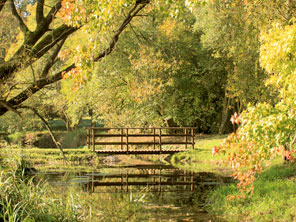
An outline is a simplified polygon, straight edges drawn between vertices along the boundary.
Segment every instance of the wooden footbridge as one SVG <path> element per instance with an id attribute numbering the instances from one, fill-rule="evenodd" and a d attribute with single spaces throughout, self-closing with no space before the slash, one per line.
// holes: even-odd
<path id="1" fill-rule="evenodd" d="M 194 150 L 194 130 L 197 128 L 191 127 L 180 127 L 158 128 L 111 128 L 89 127 L 87 130 L 87 140 L 88 148 L 98 153 L 111 155 L 120 154 L 170 154 L 187 151 L 188 147 Z"/>

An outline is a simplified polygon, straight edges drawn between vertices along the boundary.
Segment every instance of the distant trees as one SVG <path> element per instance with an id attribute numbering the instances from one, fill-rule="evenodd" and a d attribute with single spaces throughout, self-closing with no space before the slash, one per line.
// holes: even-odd
<path id="1" fill-rule="evenodd" d="M 86 106 L 92 106 L 97 114 L 103 115 L 106 123 L 117 126 L 145 126 L 154 125 L 177 126 L 197 126 L 201 132 L 217 132 L 219 127 L 223 105 L 224 91 L 226 80 L 226 74 L 222 60 L 211 55 L 212 51 L 203 48 L 200 41 L 201 32 L 193 32 L 192 27 L 195 19 L 189 11 L 185 11 L 176 18 L 153 12 L 148 14 L 143 18 L 133 23 L 131 28 L 121 36 L 121 40 L 112 54 L 96 67 L 91 79 L 77 91 L 70 90 L 75 86 L 76 82 L 71 78 L 64 80 L 62 90 L 69 102 L 69 112 L 73 115 Z M 80 98 L 84 98 L 81 102 Z"/>

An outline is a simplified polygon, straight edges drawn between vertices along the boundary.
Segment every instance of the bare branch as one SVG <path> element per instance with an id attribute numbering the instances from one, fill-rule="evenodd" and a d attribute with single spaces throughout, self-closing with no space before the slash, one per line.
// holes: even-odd
<path id="1" fill-rule="evenodd" d="M 27 106 L 19 106 L 21 107 L 17 107 L 17 109 L 28 109 L 34 112 L 35 115 L 38 116 L 45 125 L 50 134 L 51 137 L 53 141 L 59 150 L 60 150 L 63 157 L 65 161 L 67 161 L 66 157 L 62 148 L 59 142 L 57 142 L 57 141 L 50 126 L 46 120 L 41 116 L 35 108 Z"/>
<path id="2" fill-rule="evenodd" d="M 29 30 L 27 26 L 25 24 L 23 20 L 20 15 L 19 15 L 17 11 L 13 0 L 9 0 L 9 2 L 11 9 L 12 14 L 15 16 L 19 23 L 21 29 L 25 36 L 26 36 L 26 33 L 30 31 Z"/>
<path id="3" fill-rule="evenodd" d="M 43 13 L 44 5 L 44 0 L 39 0 L 37 1 L 36 14 L 36 20 L 37 24 L 39 24 L 43 21 L 44 17 L 44 11 Z"/>

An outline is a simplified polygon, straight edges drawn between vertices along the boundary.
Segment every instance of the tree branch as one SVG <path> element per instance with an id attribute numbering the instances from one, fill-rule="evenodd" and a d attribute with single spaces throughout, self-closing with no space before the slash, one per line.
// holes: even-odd
<path id="1" fill-rule="evenodd" d="M 7 0 L 0 0 L 0 12 L 1 12 Z"/>
<path id="2" fill-rule="evenodd" d="M 37 24 L 39 24 L 43 21 L 44 17 L 44 11 L 43 13 L 44 4 L 44 0 L 39 0 L 37 1 L 36 14 L 36 20 Z"/>
<path id="3" fill-rule="evenodd" d="M 24 69 L 29 66 L 40 58 L 46 53 L 61 40 L 67 37 L 78 29 L 70 27 L 69 27 L 65 25 L 61 25 L 61 26 L 54 30 L 51 34 L 47 34 L 42 40 L 38 42 L 36 46 L 30 51 L 28 51 L 29 49 L 24 45 L 16 52 L 12 59 L 2 64 L 0 64 L 0 81 L 3 83 L 9 78 L 11 77 L 13 73 L 17 71 L 21 68 Z"/>
<path id="4" fill-rule="evenodd" d="M 21 29 L 25 36 L 26 36 L 26 35 L 29 31 L 28 27 L 25 24 L 23 20 L 20 16 L 17 11 L 13 0 L 9 0 L 9 2 L 11 9 L 12 14 L 15 16 L 19 23 Z"/>
<path id="5" fill-rule="evenodd" d="M 12 107 L 20 105 L 34 94 L 39 91 L 46 86 L 50 84 L 58 81 L 62 79 L 62 73 L 67 72 L 68 72 L 77 66 L 73 63 L 61 71 L 52 76 L 47 77 L 36 81 L 29 87 L 16 96 L 10 99 L 7 103 Z M 134 6 L 130 11 L 127 16 L 124 20 L 119 28 L 115 33 L 107 48 L 100 53 L 94 60 L 95 62 L 108 55 L 113 51 L 116 44 L 120 35 L 130 22 L 137 14 L 137 13 L 145 7 L 149 2 L 147 0 L 147 3 L 139 3 Z M 6 108 L 0 104 L 0 116 L 7 112 L 9 110 Z M 1 73 L 1 67 L 0 65 L 0 75 Z M 1 79 L 1 75 L 0 76 Z"/>
<path id="6" fill-rule="evenodd" d="M 14 108 L 4 101 L 0 101 L 0 105 L 1 105 L 6 108 L 6 109 L 15 113 L 22 119 L 22 117 L 20 113 L 21 112 L 19 112 Z"/>
<path id="7" fill-rule="evenodd" d="M 57 141 L 50 126 L 46 120 L 41 116 L 35 108 L 27 106 L 19 106 L 21 107 L 17 107 L 17 109 L 28 109 L 34 112 L 35 115 L 38 116 L 45 125 L 50 134 L 51 137 L 53 141 L 59 150 L 60 150 L 63 157 L 65 161 L 67 161 L 66 157 L 62 148 L 59 142 L 57 142 Z"/>
<path id="8" fill-rule="evenodd" d="M 94 62 L 96 62 L 100 60 L 102 58 L 108 55 L 113 51 L 118 40 L 120 35 L 133 18 L 137 15 L 137 13 L 143 9 L 149 2 L 150 1 L 145 1 L 145 3 L 138 3 L 130 10 L 128 14 L 124 20 L 121 25 L 115 33 L 110 42 L 108 47 L 104 50 L 97 56 L 94 58 Z M 138 7 L 139 6 L 141 7 Z"/>
<path id="9" fill-rule="evenodd" d="M 49 60 L 46 64 L 43 69 L 40 77 L 43 78 L 45 78 L 49 72 L 50 69 L 54 64 L 56 60 L 56 58 L 66 39 L 65 37 L 64 39 L 60 41 L 62 42 L 59 42 L 56 48 L 53 52 L 49 59 Z"/>
<path id="10" fill-rule="evenodd" d="M 7 103 L 8 104 L 13 107 L 13 106 L 17 106 L 21 104 L 29 98 L 34 94 L 39 91 L 43 88 L 48 85 L 56 82 L 62 79 L 62 73 L 67 72 L 76 67 L 75 66 L 74 62 L 73 64 L 69 66 L 61 71 L 52 76 L 50 76 L 46 78 L 38 80 L 26 89 L 20 93 L 16 96 L 10 99 Z M 0 116 L 7 112 L 9 110 L 8 109 L 2 106 L 0 106 Z"/>
<path id="11" fill-rule="evenodd" d="M 64 39 L 77 30 L 77 28 L 70 27 L 66 25 L 61 25 L 61 26 L 49 33 L 32 49 L 32 56 L 35 58 L 39 58 L 43 56 L 46 53 L 55 45 L 61 40 Z"/>
<path id="12" fill-rule="evenodd" d="M 48 14 L 47 15 L 45 19 L 47 24 L 50 24 L 53 20 L 58 11 L 61 9 L 62 5 L 61 2 L 63 1 L 59 0 L 61 1 L 58 1 L 54 7 L 52 7 L 52 8 Z"/>

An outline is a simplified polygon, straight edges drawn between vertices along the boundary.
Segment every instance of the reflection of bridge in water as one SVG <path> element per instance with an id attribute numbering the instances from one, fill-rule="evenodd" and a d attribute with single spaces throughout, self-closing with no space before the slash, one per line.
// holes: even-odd
<path id="1" fill-rule="evenodd" d="M 203 176 L 199 173 L 195 173 L 170 167 L 171 166 L 137 166 L 139 167 L 117 169 L 121 172 L 113 173 L 95 173 L 95 172 L 87 174 L 89 178 L 89 182 L 83 185 L 86 190 L 90 192 L 99 192 L 108 191 L 105 189 L 109 188 L 108 192 L 109 191 L 114 192 L 122 192 L 137 191 L 144 190 L 148 192 L 193 192 L 196 185 L 200 185 L 201 182 L 204 185 L 213 185 L 219 182 L 209 181 L 207 177 L 202 178 Z"/>

